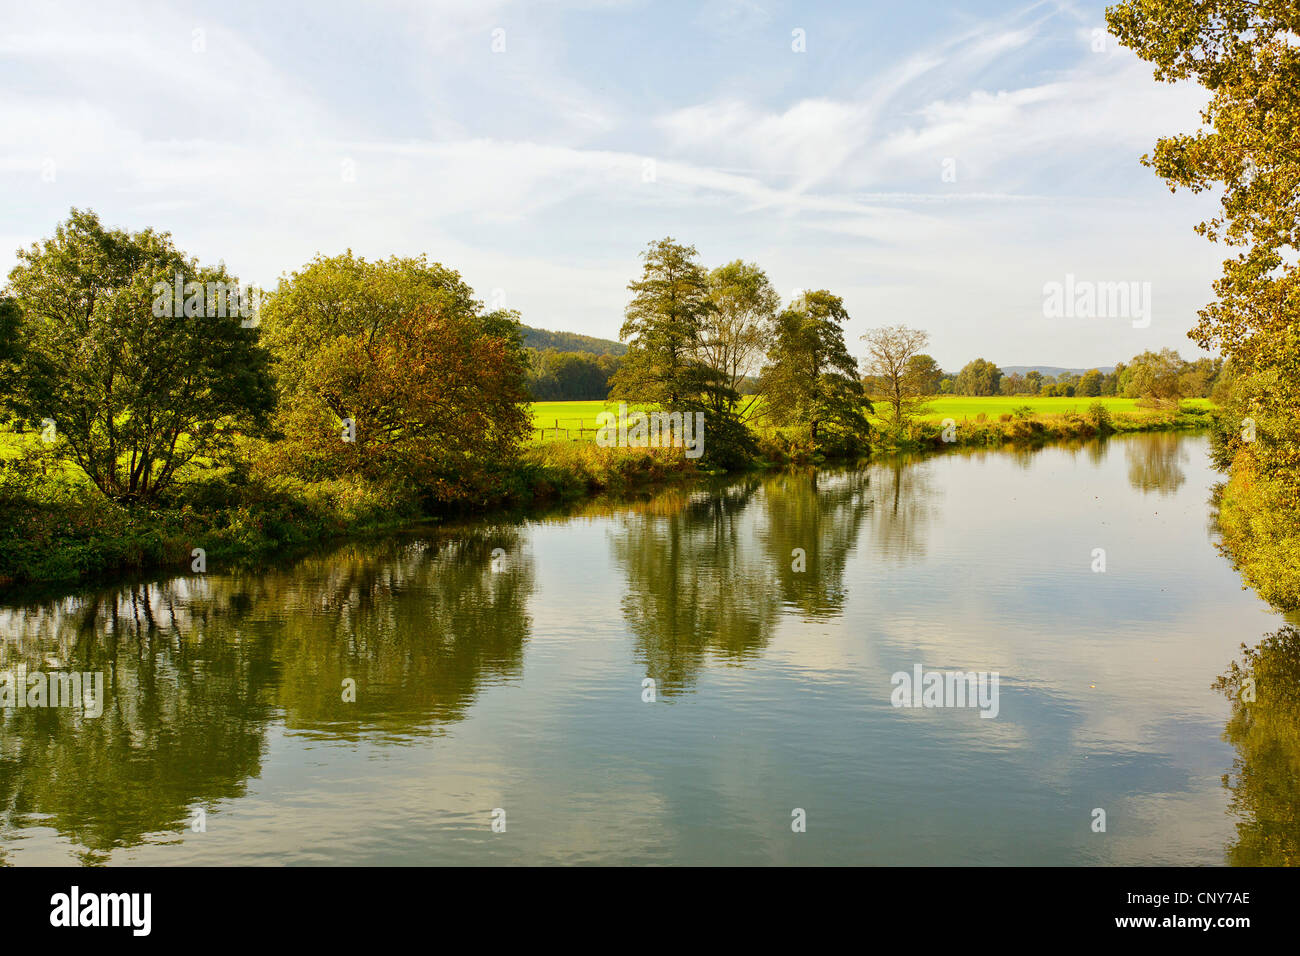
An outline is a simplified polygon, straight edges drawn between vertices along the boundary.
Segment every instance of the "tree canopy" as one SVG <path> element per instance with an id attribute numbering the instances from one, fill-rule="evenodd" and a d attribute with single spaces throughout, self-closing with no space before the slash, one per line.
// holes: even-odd
<path id="1" fill-rule="evenodd" d="M 149 501 L 164 491 L 187 462 L 219 455 L 237 431 L 258 427 L 274 404 L 274 392 L 266 353 L 258 343 L 258 333 L 237 314 L 185 314 L 193 309 L 155 309 L 155 285 L 237 283 L 222 267 L 201 267 L 175 247 L 169 234 L 147 229 L 136 233 L 106 228 L 93 212 L 74 210 L 51 238 L 20 252 L 8 284 L 15 301 L 4 321 L 19 338 L 6 347 L 18 371 L 8 382 L 10 404 L 21 417 L 54 422 L 55 453 L 76 463 L 103 493 L 120 501 Z"/>

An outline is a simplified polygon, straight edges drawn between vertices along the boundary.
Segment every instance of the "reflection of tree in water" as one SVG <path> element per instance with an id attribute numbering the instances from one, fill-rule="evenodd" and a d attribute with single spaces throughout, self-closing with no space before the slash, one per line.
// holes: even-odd
<path id="1" fill-rule="evenodd" d="M 1228 848 L 1228 862 L 1235 866 L 1300 866 L 1300 712 L 1300 629 L 1289 624 L 1266 638 L 1254 649 L 1242 645 L 1244 664 L 1233 663 L 1230 670 L 1215 683 L 1232 701 L 1232 712 L 1223 735 L 1237 750 L 1232 772 L 1222 778 L 1232 794 L 1231 811 L 1238 816 L 1236 843 Z"/>
<path id="2" fill-rule="evenodd" d="M 745 514 L 760 486 L 752 479 L 727 487 L 675 499 L 678 506 L 666 515 L 661 509 L 638 509 L 623 516 L 612 542 L 613 557 L 626 571 L 629 585 L 621 606 L 636 642 L 635 652 L 662 695 L 670 696 L 690 686 L 710 651 L 730 660 L 742 660 L 756 655 L 768 641 L 777 614 L 771 580 L 771 569 L 745 538 L 752 528 L 753 516 Z"/>
<path id="3" fill-rule="evenodd" d="M 845 595 L 843 579 L 846 562 L 858 539 L 864 517 L 871 507 L 870 484 L 866 472 L 819 472 L 810 469 L 784 472 L 764 482 L 765 525 L 758 531 L 769 565 L 775 572 L 781 598 L 786 606 L 797 608 L 809 619 L 827 619 L 841 614 Z M 796 548 L 804 550 L 805 570 L 795 572 L 793 552 Z"/>
<path id="4" fill-rule="evenodd" d="M 86 862 L 101 860 L 112 847 L 140 844 L 152 833 L 180 830 L 188 824 L 192 807 L 240 796 L 260 770 L 267 726 L 282 713 L 287 726 L 349 739 L 371 730 L 390 736 L 436 733 L 440 725 L 463 718 L 482 683 L 518 675 L 529 624 L 525 607 L 532 585 L 532 567 L 513 529 L 503 528 L 456 536 L 351 545 L 282 570 L 137 585 L 0 612 L 4 667 L 105 672 L 105 712 L 96 720 L 62 708 L 18 709 L 0 713 L 0 834 L 25 825 L 49 825 L 86 848 Z M 343 678 L 357 680 L 356 703 L 342 703 Z M 505 551 L 494 573 L 493 548 Z"/>
<path id="5" fill-rule="evenodd" d="M 1173 494 L 1186 480 L 1185 474 L 1180 466 L 1188 457 L 1180 435 L 1167 433 L 1148 433 L 1131 436 L 1125 441 L 1124 448 L 1129 470 L 1129 480 L 1132 487 L 1146 493 L 1156 491 L 1165 496 Z"/>
<path id="6" fill-rule="evenodd" d="M 931 481 L 932 460 L 899 456 L 871 466 L 868 471 L 873 501 L 869 514 L 871 522 L 870 542 L 879 555 L 892 560 L 921 558 L 926 552 L 928 527 L 935 514 L 935 504 L 940 494 Z"/>
<path id="7" fill-rule="evenodd" d="M 241 796 L 247 779 L 260 773 L 265 728 L 272 715 L 270 648 L 259 638 L 231 641 L 181 625 L 168 609 L 177 596 L 170 585 L 144 584 L 71 602 L 60 617 L 48 607 L 34 613 L 33 627 L 10 630 L 4 665 L 7 670 L 25 662 L 29 670 L 72 670 L 104 673 L 103 715 L 93 720 L 65 707 L 3 711 L 0 738 L 0 834 L 26 822 L 51 827 L 85 847 L 83 862 L 101 862 L 112 847 L 139 844 L 149 832 L 180 829 L 187 824 L 190 806 Z M 24 632 L 50 635 L 50 641 L 23 641 Z"/>
<path id="8" fill-rule="evenodd" d="M 533 582 L 532 565 L 513 529 L 505 527 L 465 534 L 444 542 L 424 540 L 353 546 L 298 567 L 288 584 L 293 590 L 272 597 L 272 605 L 295 608 L 286 620 L 275 622 L 283 670 L 280 696 L 288 726 L 346 736 L 376 728 L 396 734 L 422 733 L 437 725 L 462 719 L 484 679 L 499 680 L 519 675 L 530 623 L 525 610 Z M 348 677 L 357 683 L 356 703 L 343 703 L 340 687 Z M 493 550 L 500 548 L 499 570 L 493 572 Z"/>
<path id="9" fill-rule="evenodd" d="M 733 663 L 756 657 L 767 646 L 782 604 L 800 609 L 808 618 L 826 618 L 839 613 L 844 599 L 843 570 L 871 505 L 867 477 L 863 472 L 786 472 L 761 481 L 751 480 L 687 496 L 671 496 L 622 516 L 612 546 L 615 559 L 627 573 L 628 585 L 622 608 L 635 641 L 635 655 L 665 697 L 688 690 L 711 655 Z M 793 571 L 795 547 L 805 550 L 806 571 Z"/>

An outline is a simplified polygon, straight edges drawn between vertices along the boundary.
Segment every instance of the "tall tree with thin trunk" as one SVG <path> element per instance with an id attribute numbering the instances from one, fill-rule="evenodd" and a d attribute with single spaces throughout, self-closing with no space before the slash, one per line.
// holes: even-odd
<path id="1" fill-rule="evenodd" d="M 739 259 L 713 270 L 709 275 L 709 297 L 714 307 L 705 320 L 701 354 L 704 361 L 717 372 L 729 391 L 729 410 L 734 411 L 739 398 L 740 385 L 747 374 L 754 371 L 766 350 L 771 323 L 780 305 L 780 298 L 760 266 Z"/>

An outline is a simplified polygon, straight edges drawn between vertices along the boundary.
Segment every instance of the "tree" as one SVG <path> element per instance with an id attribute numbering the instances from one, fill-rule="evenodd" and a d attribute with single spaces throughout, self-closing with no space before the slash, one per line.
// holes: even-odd
<path id="1" fill-rule="evenodd" d="M 18 380 L 22 347 L 24 337 L 21 330 L 21 309 L 16 300 L 9 296 L 0 295 L 0 402 L 11 401 Z"/>
<path id="2" fill-rule="evenodd" d="M 73 209 L 68 220 L 56 228 L 54 237 L 17 253 L 18 263 L 9 275 L 9 287 L 21 312 L 22 346 L 9 400 L 17 413 L 32 420 L 51 419 L 55 425 L 57 455 L 76 463 L 103 493 L 119 501 L 152 501 L 170 486 L 183 466 L 197 458 L 219 458 L 237 432 L 262 425 L 274 402 L 274 386 L 256 328 L 245 326 L 238 312 L 203 301 L 203 293 L 238 285 L 223 267 L 200 267 L 176 248 L 167 232 L 107 230 L 93 212 Z M 185 305 L 175 308 L 171 292 L 179 281 Z M 168 289 L 163 309 L 155 285 Z"/>
<path id="3" fill-rule="evenodd" d="M 913 360 L 920 359 L 929 340 L 926 332 L 899 325 L 868 330 L 862 337 L 867 344 L 866 372 L 880 383 L 879 398 L 888 403 L 891 409 L 891 424 L 896 434 L 901 432 L 908 414 L 916 407 L 921 396 L 928 393 L 921 390 L 928 382 L 926 376 L 939 369 L 928 355 L 929 363 L 913 366 Z"/>
<path id="4" fill-rule="evenodd" d="M 840 298 L 824 290 L 809 292 L 775 317 L 767 364 L 762 377 L 763 412 L 777 425 L 798 425 L 806 428 L 815 447 L 825 431 L 854 444 L 865 441 L 870 429 L 866 414 L 874 410 L 858 378 L 857 364 L 844 343 L 842 324 L 849 318 Z"/>
<path id="5" fill-rule="evenodd" d="M 685 410 L 685 402 L 698 402 L 708 385 L 721 390 L 721 373 L 708 371 L 700 359 L 706 323 L 714 311 L 707 274 L 697 261 L 694 246 L 683 246 L 670 237 L 651 243 L 643 255 L 643 277 L 628 284 L 633 296 L 626 308 L 619 339 L 630 341 L 625 361 L 611 383 L 611 395 L 625 400 Z"/>
<path id="6" fill-rule="evenodd" d="M 705 317 L 700 353 L 704 362 L 717 372 L 726 389 L 717 391 L 718 396 L 727 400 L 727 411 L 734 411 L 742 382 L 764 355 L 771 323 L 780 305 L 780 298 L 761 268 L 754 264 L 736 260 L 712 271 L 708 277 L 709 299 L 713 307 Z"/>
<path id="7" fill-rule="evenodd" d="M 1185 363 L 1173 349 L 1166 348 L 1158 352 L 1148 351 L 1134 357 L 1125 370 L 1123 381 L 1125 396 L 1152 400 L 1161 403 L 1176 403 L 1182 395 L 1182 376 Z"/>
<path id="8" fill-rule="evenodd" d="M 626 308 L 620 339 L 629 340 L 628 352 L 610 384 L 611 397 L 690 414 L 701 412 L 705 417 L 704 461 L 712 467 L 730 469 L 740 467 L 756 453 L 753 437 L 735 412 L 739 395 L 731 377 L 736 357 L 745 349 L 735 341 L 724 349 L 731 372 L 709 364 L 710 349 L 722 345 L 709 337 L 717 332 L 715 320 L 718 307 L 713 298 L 708 276 L 697 260 L 697 250 L 668 238 L 651 243 L 645 252 L 642 278 L 629 284 L 633 297 Z M 752 274 L 747 280 L 761 286 Z"/>
<path id="9" fill-rule="evenodd" d="M 957 377 L 954 387 L 955 394 L 975 396 L 989 396 L 999 394 L 1002 372 L 997 366 L 981 358 L 977 358 L 962 368 Z"/>
<path id="10" fill-rule="evenodd" d="M 1123 374 L 1126 368 L 1125 362 L 1118 362 L 1113 371 L 1104 376 L 1100 394 L 1103 396 L 1116 396 L 1120 394 L 1122 390 L 1120 383 Z"/>
<path id="11" fill-rule="evenodd" d="M 1039 394 L 1042 388 L 1044 380 L 1042 373 L 1037 370 L 1031 370 L 1025 374 L 1025 387 L 1028 394 L 1035 395 Z"/>
<path id="12" fill-rule="evenodd" d="M 905 373 L 906 378 L 919 396 L 932 396 L 938 394 L 940 383 L 944 376 L 944 372 L 933 357 L 927 354 L 918 354 L 909 359 Z"/>
<path id="13" fill-rule="evenodd" d="M 1176 0 L 1127 0 L 1107 10 L 1108 26 L 1121 42 L 1154 65 L 1156 79 L 1167 82 L 1196 80 L 1211 93 L 1201 116 L 1204 125 L 1195 132 L 1160 138 L 1144 161 L 1173 188 L 1220 192 L 1219 214 L 1197 225 L 1198 233 L 1235 249 L 1214 285 L 1216 300 L 1202 309 L 1190 337 L 1205 349 L 1220 349 L 1234 364 L 1233 420 L 1252 419 L 1258 438 L 1239 449 L 1245 470 L 1259 468 L 1262 477 L 1287 486 L 1277 494 L 1279 503 L 1292 500 L 1300 486 L 1300 271 L 1297 261 L 1300 239 L 1300 54 L 1295 43 L 1298 24 L 1294 3 L 1246 0 L 1193 3 Z"/>
<path id="14" fill-rule="evenodd" d="M 528 380 L 528 392 L 533 401 L 571 401 L 604 400 L 608 396 L 609 379 L 620 363 L 620 358 L 608 355 L 601 356 L 584 352 L 564 352 L 549 349 L 531 353 L 531 368 Z"/>
<path id="15" fill-rule="evenodd" d="M 1081 396 L 1090 397 L 1100 396 L 1103 380 L 1103 374 L 1097 369 L 1091 369 L 1082 376 L 1076 389 L 1076 393 Z"/>
<path id="16" fill-rule="evenodd" d="M 264 326 L 284 385 L 276 417 L 296 467 L 316 477 L 357 474 L 376 481 L 406 481 L 437 502 L 482 500 L 493 486 L 495 474 L 512 462 L 532 422 L 525 385 L 528 360 L 514 312 L 485 312 L 456 272 L 421 258 L 369 262 L 350 253 L 331 258 L 318 257 L 304 269 L 282 280 L 262 311 Z"/>

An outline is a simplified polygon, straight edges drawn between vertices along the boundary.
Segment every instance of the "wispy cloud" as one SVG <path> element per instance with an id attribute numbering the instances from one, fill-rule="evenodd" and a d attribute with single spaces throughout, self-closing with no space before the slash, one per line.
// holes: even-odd
<path id="1" fill-rule="evenodd" d="M 170 229 L 185 248 L 206 260 L 224 259 L 243 279 L 266 283 L 320 251 L 425 252 L 460 269 L 482 292 L 503 287 L 532 324 L 614 336 L 640 248 L 666 232 L 696 243 L 711 263 L 741 256 L 763 262 L 780 288 L 825 286 L 844 294 L 856 322 L 928 322 L 940 361 L 953 366 L 981 352 L 1005 362 L 1110 363 L 1129 347 L 1100 329 L 1050 327 L 1034 312 L 1041 283 L 1068 270 L 1110 278 L 1151 277 L 1165 290 L 1169 321 L 1149 332 L 1176 346 L 1207 286 L 1186 278 L 1213 261 L 1189 230 L 1201 208 L 1194 199 L 1174 201 L 1136 160 L 1159 133 L 1194 125 L 1200 93 L 1153 84 L 1148 68 L 1115 47 L 1093 53 L 1090 28 L 1102 12 L 1041 3 L 981 22 L 961 10 L 911 15 L 882 37 L 876 16 L 855 5 L 798 16 L 815 40 L 802 55 L 789 47 L 795 12 L 780 3 L 722 2 L 668 11 L 638 3 L 388 3 L 361 9 L 338 3 L 299 8 L 296 21 L 252 4 L 167 11 L 148 4 L 59 3 L 13 9 L 0 47 L 0 178 L 3 209 L 0 268 L 10 268 L 13 248 L 47 235 L 71 205 L 91 206 L 117 225 Z M 871 57 L 830 52 L 844 39 L 874 44 Z"/>

